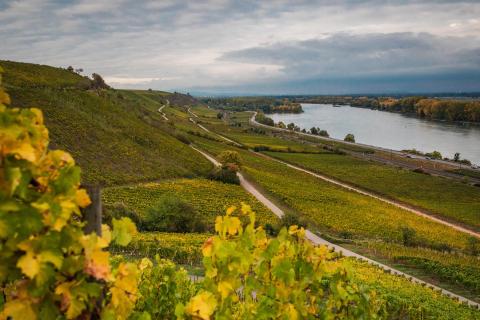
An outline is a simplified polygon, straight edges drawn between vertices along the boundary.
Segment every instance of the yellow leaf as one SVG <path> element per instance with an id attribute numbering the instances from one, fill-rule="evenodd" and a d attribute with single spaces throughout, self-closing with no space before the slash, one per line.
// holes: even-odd
<path id="1" fill-rule="evenodd" d="M 191 299 L 187 305 L 185 309 L 186 313 L 204 320 L 208 320 L 215 310 L 217 305 L 217 302 L 213 294 L 209 292 L 203 291 Z"/>
<path id="2" fill-rule="evenodd" d="M 224 298 L 228 297 L 233 290 L 233 288 L 230 282 L 225 281 L 221 281 L 218 285 L 218 290 L 223 298 Z"/>
<path id="3" fill-rule="evenodd" d="M 209 257 L 212 255 L 213 241 L 213 237 L 209 237 L 205 242 L 202 247 L 202 252 L 203 256 L 208 257 Z"/>
<path id="4" fill-rule="evenodd" d="M 20 319 L 30 319 L 34 320 L 38 318 L 32 307 L 30 301 L 16 299 L 6 302 L 4 306 L 4 310 L 0 314 L 0 319 L 5 319 L 10 316 L 13 320 Z"/>
<path id="5" fill-rule="evenodd" d="M 97 249 L 87 256 L 87 259 L 85 259 L 85 263 L 84 270 L 87 274 L 89 274 L 98 279 L 107 279 L 110 273 L 109 257 L 109 253 L 101 250 Z"/>
<path id="6" fill-rule="evenodd" d="M 150 268 L 154 265 L 153 264 L 151 260 L 147 258 L 143 258 L 139 264 L 139 269 L 142 271 L 148 268 Z"/>
<path id="7" fill-rule="evenodd" d="M 27 142 L 22 142 L 21 144 L 16 147 L 11 149 L 9 153 L 16 154 L 20 159 L 24 159 L 28 161 L 33 162 L 36 160 L 36 155 L 35 150 L 31 144 Z"/>
<path id="8" fill-rule="evenodd" d="M 38 273 L 40 269 L 40 264 L 38 260 L 36 258 L 32 251 L 28 251 L 27 253 L 18 260 L 17 265 L 22 271 L 22 272 L 30 278 L 34 278 Z"/>
<path id="9" fill-rule="evenodd" d="M 63 261 L 63 255 L 55 253 L 56 252 L 50 251 L 42 251 L 38 256 L 40 261 L 43 262 L 49 262 L 53 264 L 56 268 L 60 269 L 62 265 Z"/>
<path id="10" fill-rule="evenodd" d="M 85 189 L 78 189 L 76 192 L 76 204 L 80 207 L 84 208 L 91 204 L 91 201 Z"/>
<path id="11" fill-rule="evenodd" d="M 228 216 L 232 214 L 236 209 L 236 207 L 234 206 L 229 207 L 226 211 L 226 215 Z"/>

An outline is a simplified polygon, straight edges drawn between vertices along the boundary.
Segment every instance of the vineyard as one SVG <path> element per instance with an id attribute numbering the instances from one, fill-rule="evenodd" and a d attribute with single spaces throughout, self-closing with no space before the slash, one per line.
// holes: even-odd
<path id="1" fill-rule="evenodd" d="M 201 265 L 202 259 L 201 247 L 205 241 L 209 238 L 210 234 L 182 233 L 141 232 L 135 235 L 130 243 L 126 247 L 116 246 L 112 246 L 110 250 L 112 254 L 124 256 L 134 260 L 147 257 L 153 260 L 157 254 L 161 258 L 171 260 L 178 264 L 183 265 L 197 266 Z"/>
<path id="2" fill-rule="evenodd" d="M 335 186 L 304 173 L 295 170 L 284 165 L 255 155 L 249 152 L 238 149 L 245 164 L 244 171 L 274 197 L 311 220 L 320 231 L 340 236 L 346 236 L 355 239 L 380 239 L 398 242 L 402 241 L 401 227 L 413 228 L 420 240 L 433 247 L 446 245 L 458 249 L 464 249 L 468 242 L 468 236 L 445 226 L 382 202 Z M 214 155 L 226 148 L 234 148 L 204 140 L 196 142 Z"/>
<path id="3" fill-rule="evenodd" d="M 171 105 L 165 109 L 170 121 L 161 120 L 157 111 L 164 99 L 190 99 L 182 95 L 153 91 L 107 90 L 95 93 L 76 87 L 78 78 L 54 70 L 11 65 L 9 88 L 15 92 L 13 102 L 23 105 L 20 109 L 6 107 L 11 101 L 0 86 L 0 164 L 0 319 L 109 319 L 130 320 L 175 319 L 480 319 L 480 312 L 440 293 L 368 264 L 342 257 L 325 246 L 315 246 L 306 237 L 306 230 L 277 217 L 253 196 L 240 186 L 206 179 L 211 165 L 183 141 L 183 134 L 197 147 L 215 156 L 226 150 L 236 151 L 240 157 L 242 173 L 264 193 L 287 212 L 302 218 L 313 231 L 394 262 L 413 265 L 438 279 L 458 284 L 477 297 L 480 290 L 477 243 L 463 233 L 376 200 L 335 186 L 217 138 L 214 132 L 208 134 L 189 121 L 187 107 Z M 100 165 L 87 162 L 86 179 L 107 184 L 102 190 L 103 222 L 101 232 L 85 234 L 85 209 L 92 200 L 81 186 L 80 168 L 69 153 L 58 150 L 83 125 L 81 121 L 68 127 L 67 137 L 61 137 L 59 129 L 67 111 L 53 108 L 57 103 L 68 101 L 66 109 L 83 106 L 69 121 L 81 120 L 99 98 L 103 99 L 95 123 L 119 121 L 101 133 L 110 134 L 113 148 L 126 148 L 121 157 L 131 157 L 136 167 L 116 158 L 103 173 Z M 217 118 L 217 111 L 194 105 L 192 109 L 203 124 L 252 147 L 267 146 L 289 151 L 322 153 L 316 155 L 298 154 L 300 159 L 314 159 L 332 156 L 313 144 L 289 140 L 227 125 L 235 118 L 245 126 L 249 113 L 229 114 L 227 123 Z M 150 231 L 156 221 L 148 220 L 168 205 L 174 202 L 193 221 L 208 227 L 201 231 L 170 232 Z M 55 102 L 45 108 L 46 122 L 54 128 L 50 135 L 55 142 L 49 150 L 49 135 L 42 110 L 25 108 L 32 101 Z M 129 123 L 112 119 L 111 110 L 119 111 L 117 116 L 140 122 L 136 132 L 122 131 Z M 80 166 L 99 152 L 82 143 Z M 140 147 L 116 146 L 118 135 L 130 136 Z M 370 168 L 386 181 L 394 174 Z M 33 82 L 42 86 L 23 90 L 20 84 Z M 148 150 L 159 148 L 159 153 L 148 155 Z M 65 79 L 50 79 L 58 73 Z M 290 157 L 296 154 L 274 153 Z"/>
<path id="4" fill-rule="evenodd" d="M 258 221 L 259 225 L 264 225 L 268 223 L 273 224 L 277 221 L 277 218 L 251 195 L 243 190 L 240 186 L 204 179 L 179 179 L 175 180 L 169 180 L 162 182 L 141 184 L 133 186 L 106 188 L 103 192 L 103 200 L 106 205 L 112 205 L 116 203 L 122 203 L 131 209 L 137 211 L 140 215 L 144 215 L 146 210 L 155 204 L 158 199 L 164 194 L 174 194 L 178 197 L 191 205 L 205 220 L 211 227 L 213 232 L 213 223 L 215 216 L 225 211 L 227 207 L 234 205 L 238 205 L 242 202 L 249 203 L 257 213 Z"/>
<path id="5" fill-rule="evenodd" d="M 419 174 L 406 170 L 340 155 L 330 154 L 321 154 L 317 155 L 309 154 L 266 153 L 280 159 L 306 168 L 373 191 L 426 209 L 450 219 L 456 220 L 476 228 L 480 227 L 480 201 L 480 189 L 475 187 L 438 177 Z M 417 189 L 421 186 L 421 192 Z"/>

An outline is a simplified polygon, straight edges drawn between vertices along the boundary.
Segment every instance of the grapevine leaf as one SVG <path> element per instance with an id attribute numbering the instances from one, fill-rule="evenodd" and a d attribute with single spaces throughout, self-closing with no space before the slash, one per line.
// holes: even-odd
<path id="1" fill-rule="evenodd" d="M 125 246 L 129 244 L 132 239 L 133 235 L 137 234 L 137 230 L 135 225 L 128 217 L 124 217 L 120 219 L 113 219 L 112 223 L 113 225 L 113 230 L 112 237 L 115 242 L 121 246 Z"/>
<path id="2" fill-rule="evenodd" d="M 40 264 L 38 260 L 33 253 L 34 252 L 28 251 L 27 253 L 18 260 L 17 265 L 22 271 L 22 272 L 30 278 L 34 278 L 38 273 L 40 269 Z"/>

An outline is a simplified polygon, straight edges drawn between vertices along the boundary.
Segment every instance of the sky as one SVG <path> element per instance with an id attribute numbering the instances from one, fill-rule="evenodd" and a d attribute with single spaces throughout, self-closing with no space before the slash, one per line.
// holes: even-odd
<path id="1" fill-rule="evenodd" d="M 474 1 L 345 0 L 329 1 L 248 1 L 212 0 L 208 1 L 156 0 L 0 0 L 0 59 L 37 63 L 61 67 L 83 68 L 86 75 L 96 72 L 102 75 L 108 83 L 116 88 L 138 88 L 188 92 L 199 95 L 309 94 L 409 93 L 424 92 L 480 92 L 480 0 Z"/>

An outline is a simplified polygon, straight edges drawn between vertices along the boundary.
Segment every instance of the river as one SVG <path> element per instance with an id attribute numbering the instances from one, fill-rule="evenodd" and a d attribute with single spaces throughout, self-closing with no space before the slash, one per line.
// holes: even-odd
<path id="1" fill-rule="evenodd" d="M 476 164 L 480 164 L 480 125 L 472 124 L 461 124 L 427 120 L 401 114 L 355 107 L 346 106 L 334 107 L 330 104 L 301 104 L 305 112 L 300 114 L 268 114 L 276 123 L 281 121 L 287 124 L 293 122 L 298 126 L 307 130 L 314 126 L 328 131 L 332 138 L 343 139 L 347 133 L 353 133 L 357 142 L 396 150 L 413 149 L 424 152 L 439 151 L 443 157 L 453 158 L 456 151 L 460 153 L 462 159 L 467 159 Z"/>

